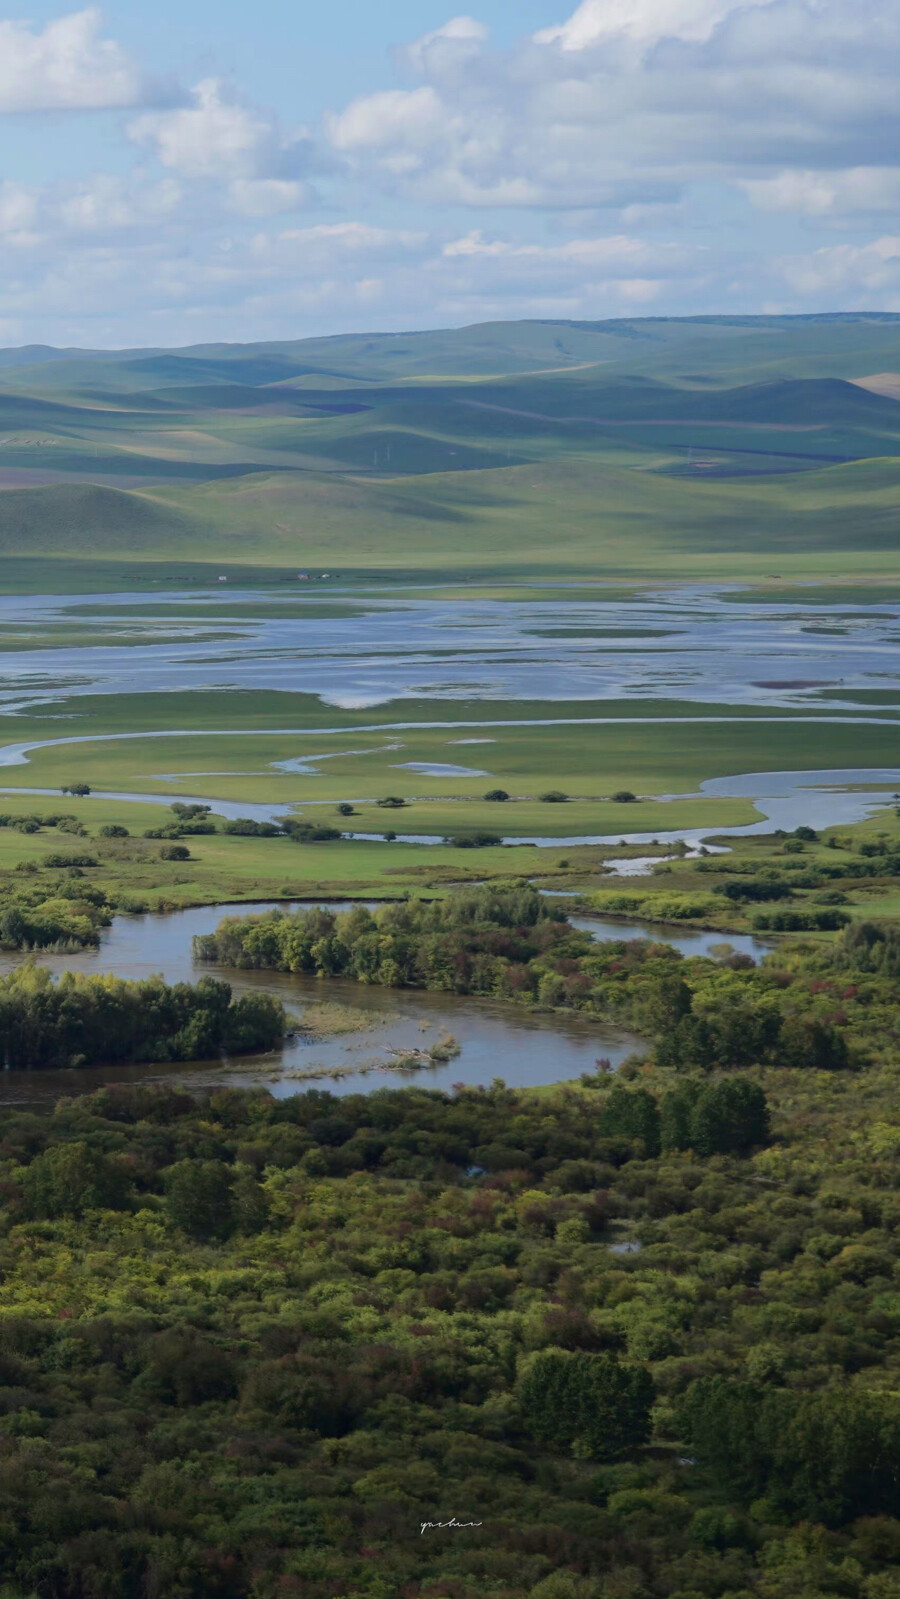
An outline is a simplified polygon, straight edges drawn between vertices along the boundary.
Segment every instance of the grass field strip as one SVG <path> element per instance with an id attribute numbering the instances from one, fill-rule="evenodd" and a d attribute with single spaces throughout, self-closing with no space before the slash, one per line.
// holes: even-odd
<path id="1" fill-rule="evenodd" d="M 626 845 L 685 843 L 694 854 L 703 846 L 705 837 L 749 837 L 779 827 L 788 832 L 802 823 L 820 828 L 856 822 L 871 816 L 898 796 L 869 791 L 877 787 L 900 789 L 900 768 L 832 768 L 806 771 L 759 772 L 704 780 L 696 796 L 672 795 L 653 796 L 663 803 L 690 798 L 730 797 L 751 799 L 761 819 L 741 826 L 715 825 L 630 833 L 612 829 L 600 834 L 558 835 L 505 835 L 503 844 L 553 848 L 601 845 L 616 841 Z M 209 805 L 214 813 L 229 819 L 246 817 L 270 822 L 292 806 L 289 800 L 272 803 L 227 800 L 178 794 L 181 803 Z M 26 764 L 30 749 L 95 741 L 88 736 L 4 746 L 0 751 L 0 767 Z M 172 795 L 94 790 L 94 799 L 169 806 Z M 393 841 L 401 844 L 436 845 L 443 841 L 443 834 L 396 833 Z M 49 796 L 58 793 L 54 788 L 17 786 L 0 788 L 0 792 Z M 96 742 L 171 736 L 171 733 L 96 735 Z M 347 832 L 347 839 L 369 842 L 384 842 L 382 833 Z M 354 804 L 369 803 L 367 797 L 356 797 Z M 332 802 L 303 800 L 303 804 L 327 804 Z"/>

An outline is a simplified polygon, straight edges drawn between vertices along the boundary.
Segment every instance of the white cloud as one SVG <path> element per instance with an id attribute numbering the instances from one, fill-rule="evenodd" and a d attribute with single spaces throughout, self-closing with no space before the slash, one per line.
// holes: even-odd
<path id="1" fill-rule="evenodd" d="M 101 19 L 99 11 L 92 7 L 51 21 L 39 32 L 24 22 L 0 19 L 0 112 L 20 112 L 116 108 L 137 105 L 144 96 L 141 74 L 116 42 L 100 37 Z"/>
<path id="2" fill-rule="evenodd" d="M 869 305 L 871 296 L 882 296 L 893 291 L 893 298 L 883 308 L 896 310 L 900 293 L 900 237 L 888 235 L 863 245 L 849 244 L 822 247 L 808 254 L 788 258 L 780 264 L 784 278 L 791 287 L 805 297 L 820 301 L 824 298 L 830 304 L 842 301 L 849 290 L 855 304 Z"/>
<path id="3" fill-rule="evenodd" d="M 155 227 L 176 215 L 184 197 L 183 189 L 176 181 L 168 179 L 155 183 L 141 182 L 101 173 L 44 198 L 43 211 L 49 225 L 87 235 L 111 234 L 124 229 Z"/>
<path id="4" fill-rule="evenodd" d="M 62 342 L 128 343 L 228 336 L 266 338 L 365 326 L 402 327 L 506 316 L 596 317 L 636 312 L 753 311 L 768 302 L 789 309 L 876 308 L 900 299 L 900 247 L 885 216 L 900 208 L 900 99 L 897 95 L 900 9 L 884 0 L 583 0 L 566 20 L 498 51 L 477 15 L 456 15 L 394 54 L 400 78 L 383 80 L 324 119 L 320 141 L 211 76 L 183 95 L 152 99 L 136 65 L 104 34 L 96 10 L 76 12 L 46 26 L 0 21 L 0 110 L 130 107 L 124 130 L 136 149 L 133 170 L 27 184 L 10 165 L 0 188 L 0 317 L 22 321 L 23 336 Z M 290 215 L 302 209 L 312 218 L 304 227 Z M 798 222 L 810 248 L 798 247 Z"/>
<path id="5" fill-rule="evenodd" d="M 191 179 L 222 179 L 244 181 L 267 179 L 291 182 L 312 163 L 312 143 L 305 131 L 286 133 L 272 114 L 248 108 L 220 79 L 204 79 L 193 90 L 193 104 L 175 109 L 144 113 L 129 124 L 128 135 L 135 143 L 149 146 L 163 166 Z"/>
<path id="6" fill-rule="evenodd" d="M 410 160 L 416 148 L 421 149 L 423 139 L 429 143 L 444 138 L 448 129 L 448 113 L 433 86 L 423 86 L 412 91 L 390 90 L 359 98 L 350 104 L 342 113 L 327 120 L 332 143 L 341 152 L 377 150 L 407 152 Z"/>
<path id="7" fill-rule="evenodd" d="M 267 178 L 238 178 L 230 183 L 228 192 L 233 210 L 248 217 L 260 217 L 298 210 L 308 199 L 308 187 L 301 182 L 283 179 Z"/>
<path id="8" fill-rule="evenodd" d="M 900 205 L 900 168 L 857 167 L 842 171 L 787 170 L 771 178 L 743 181 L 742 186 L 755 208 L 771 213 L 790 214 L 814 218 L 845 217 L 857 213 L 873 213 L 897 210 Z"/>
<path id="9" fill-rule="evenodd" d="M 407 52 L 424 81 L 412 90 L 390 89 L 359 97 L 327 122 L 328 135 L 354 172 L 396 194 L 431 204 L 580 208 L 673 202 L 698 182 L 764 183 L 786 172 L 870 168 L 900 147 L 900 112 L 894 64 L 900 51 L 900 10 L 877 0 L 586 0 L 561 27 L 542 31 L 507 53 L 490 53 L 465 18 L 416 42 Z M 465 72 L 447 72 L 442 50 L 453 43 L 477 53 Z M 458 25 L 459 39 L 445 36 Z"/>
<path id="10" fill-rule="evenodd" d="M 565 51 L 578 51 L 590 48 L 604 40 L 620 35 L 643 44 L 651 44 L 668 37 L 698 42 L 708 40 L 718 24 L 742 5 L 768 4 L 770 0 L 585 0 L 563 25 L 539 31 L 534 37 L 538 44 L 557 44 Z"/>
<path id="11" fill-rule="evenodd" d="M 9 181 L 0 182 L 0 234 L 6 242 L 17 239 L 28 243 L 33 236 L 32 231 L 38 219 L 38 202 L 33 190 L 24 185 Z"/>
<path id="12" fill-rule="evenodd" d="M 397 54 L 400 62 L 417 75 L 437 81 L 454 78 L 469 68 L 472 62 L 481 52 L 488 35 L 487 27 L 470 16 L 462 15 L 453 18 L 441 27 L 423 35 Z"/>

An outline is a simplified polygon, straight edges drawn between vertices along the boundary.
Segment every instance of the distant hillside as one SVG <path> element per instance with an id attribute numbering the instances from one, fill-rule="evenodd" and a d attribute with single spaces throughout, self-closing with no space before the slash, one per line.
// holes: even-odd
<path id="1" fill-rule="evenodd" d="M 157 554 L 168 549 L 184 555 L 184 541 L 196 532 L 191 518 L 179 510 L 133 493 L 89 485 L 64 484 L 0 493 L 0 552 L 19 555 L 58 554 L 94 556 L 103 553 Z"/>
<path id="2" fill-rule="evenodd" d="M 784 563 L 889 558 L 896 549 L 900 504 L 900 390 L 889 378 L 900 371 L 900 315 L 828 317 L 691 318 L 491 323 L 459 329 L 166 350 L 58 351 L 38 346 L 0 353 L 0 550 L 15 554 L 272 563 L 338 565 L 359 571 L 552 569 L 555 562 L 582 571 L 750 571 Z"/>

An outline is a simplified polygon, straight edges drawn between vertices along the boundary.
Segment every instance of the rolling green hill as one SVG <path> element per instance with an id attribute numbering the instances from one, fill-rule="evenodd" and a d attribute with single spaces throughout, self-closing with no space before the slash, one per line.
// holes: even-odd
<path id="1" fill-rule="evenodd" d="M 638 319 L 602 323 L 522 322 L 399 335 L 357 335 L 271 344 L 198 346 L 183 351 L 55 351 L 42 347 L 0 352 L 0 547 L 7 555 L 168 561 L 176 551 L 200 562 L 335 566 L 354 571 L 481 573 L 552 570 L 635 575 L 665 571 L 697 575 L 834 574 L 850 560 L 870 573 L 886 570 L 895 547 L 900 484 L 900 400 L 856 381 L 900 370 L 900 315 L 831 317 Z"/>

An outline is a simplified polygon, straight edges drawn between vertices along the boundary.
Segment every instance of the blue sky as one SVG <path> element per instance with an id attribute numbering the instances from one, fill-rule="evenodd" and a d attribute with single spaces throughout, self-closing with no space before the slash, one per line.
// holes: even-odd
<path id="1" fill-rule="evenodd" d="M 129 0 L 75 11 L 42 2 L 4 16 L 0 4 L 0 341 L 112 346 L 297 337 L 361 329 L 444 326 L 494 318 L 900 308 L 900 10 L 892 0 L 477 0 L 469 13 L 429 0 L 334 0 L 330 7 L 278 0 Z"/>

